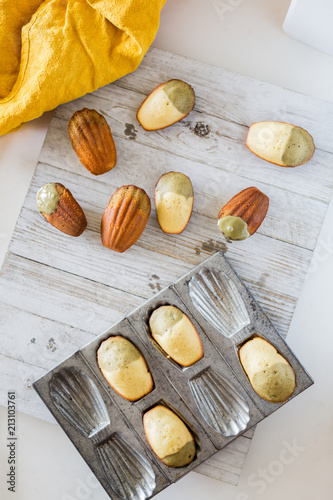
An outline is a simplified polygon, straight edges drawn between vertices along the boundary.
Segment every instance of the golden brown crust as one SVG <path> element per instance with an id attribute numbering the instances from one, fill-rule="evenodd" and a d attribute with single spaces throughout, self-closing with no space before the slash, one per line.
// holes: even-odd
<path id="1" fill-rule="evenodd" d="M 73 148 L 83 165 L 94 175 L 100 175 L 109 171 L 116 165 L 117 157 L 115 145 L 110 128 L 103 115 L 92 109 L 83 108 L 83 109 L 75 112 L 69 121 L 68 126 L 68 132 L 71 142 Z"/>
<path id="2" fill-rule="evenodd" d="M 218 219 L 228 216 L 240 217 L 243 221 L 247 223 L 247 228 L 250 235 L 255 233 L 265 218 L 269 205 L 269 198 L 256 187 L 249 187 L 237 194 L 222 207 L 218 215 Z"/>
<path id="3" fill-rule="evenodd" d="M 71 192 L 60 183 L 56 183 L 57 191 L 59 195 L 59 202 L 56 210 L 51 215 L 41 212 L 44 218 L 52 225 L 59 230 L 68 235 L 76 237 L 83 233 L 87 226 L 87 222 L 86 217 L 79 203 L 76 201 Z"/>
<path id="4" fill-rule="evenodd" d="M 103 245 L 113 250 L 121 253 L 125 251 L 135 243 L 142 233 L 147 223 L 151 209 L 151 205 L 149 197 L 146 192 L 142 189 L 132 185 L 119 187 L 112 196 L 103 214 L 101 224 L 101 236 Z"/>

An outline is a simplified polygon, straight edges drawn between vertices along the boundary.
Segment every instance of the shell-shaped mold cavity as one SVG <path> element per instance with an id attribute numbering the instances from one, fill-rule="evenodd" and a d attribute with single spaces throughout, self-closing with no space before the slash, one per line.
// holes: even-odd
<path id="1" fill-rule="evenodd" d="M 144 500 L 152 495 L 156 485 L 154 470 L 144 455 L 137 449 L 119 433 L 115 433 L 108 440 L 101 444 L 96 448 L 97 454 L 102 465 L 106 477 L 112 489 L 121 499 L 128 500 Z"/>
<path id="2" fill-rule="evenodd" d="M 189 381 L 189 383 L 194 400 L 201 414 L 210 427 L 220 434 L 226 437 L 234 436 L 245 430 L 250 419 L 249 408 L 242 396 L 237 392 L 234 386 L 225 378 L 209 367 L 208 369 L 193 379 Z"/>
<path id="3" fill-rule="evenodd" d="M 228 338 L 235 334 L 251 323 L 243 300 L 236 286 L 231 279 L 221 273 L 223 272 L 207 268 L 202 268 L 199 272 L 192 276 L 189 286 L 189 291 L 192 302 L 201 315 L 218 331 L 223 335 Z"/>
<path id="4" fill-rule="evenodd" d="M 94 382 L 82 371 L 75 368 L 66 368 L 52 376 L 50 383 L 50 395 L 54 405 L 64 418 L 84 436 L 90 438 L 110 423 L 109 415 L 103 400 Z"/>

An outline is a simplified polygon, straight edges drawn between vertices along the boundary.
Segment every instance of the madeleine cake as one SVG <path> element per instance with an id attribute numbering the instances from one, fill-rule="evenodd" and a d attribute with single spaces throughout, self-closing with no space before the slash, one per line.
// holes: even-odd
<path id="1" fill-rule="evenodd" d="M 141 352 L 128 340 L 121 336 L 113 336 L 103 341 L 98 350 L 97 355 L 97 359 L 99 367 L 104 376 L 113 389 L 124 398 L 130 401 L 136 401 L 152 391 L 153 387 L 153 380 L 146 362 Z"/>
<path id="2" fill-rule="evenodd" d="M 162 405 L 157 405 L 145 413 L 143 419 L 143 424 L 146 436 L 149 443 L 154 452 L 161 460 L 165 464 L 170 467 L 182 467 L 187 465 L 192 462 L 195 457 L 196 451 L 196 447 L 194 437 L 185 424 L 172 410 Z"/>

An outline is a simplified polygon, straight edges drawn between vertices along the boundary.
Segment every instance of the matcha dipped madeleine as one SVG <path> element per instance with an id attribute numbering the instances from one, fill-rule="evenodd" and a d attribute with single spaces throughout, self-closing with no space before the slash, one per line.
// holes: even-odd
<path id="1" fill-rule="evenodd" d="M 87 222 L 86 217 L 79 203 L 76 201 L 71 192 L 60 183 L 50 183 L 41 187 L 38 191 L 36 197 L 36 201 L 38 210 L 49 223 L 57 229 L 68 235 L 76 237 L 82 234 L 87 226 Z"/>
<path id="2" fill-rule="evenodd" d="M 153 451 L 164 464 L 170 467 L 183 467 L 192 462 L 196 454 L 196 447 L 194 437 L 185 424 L 172 410 L 162 405 L 157 405 L 145 413 L 143 419 L 143 425 L 147 439 Z"/>
<path id="3" fill-rule="evenodd" d="M 249 129 L 246 141 L 246 145 L 254 154 L 267 161 L 283 167 L 295 167 L 303 164 L 310 160 L 314 154 L 315 148 L 314 142 L 312 137 L 305 129 L 288 123 L 271 121 L 264 121 L 252 124 Z"/>
<path id="4" fill-rule="evenodd" d="M 100 370 L 108 382 L 119 395 L 130 401 L 136 401 L 152 391 L 153 387 L 153 380 L 148 368 L 147 364 L 141 352 L 128 340 L 121 336 L 108 337 L 109 338 L 102 342 L 97 352 L 97 359 Z"/>
<path id="5" fill-rule="evenodd" d="M 218 215 L 218 227 L 225 237 L 232 240 L 243 240 L 255 233 L 263 221 L 267 213 L 269 205 L 269 199 L 265 194 L 255 187 L 249 187 L 237 194 L 222 207 Z"/>
<path id="6" fill-rule="evenodd" d="M 156 213 L 159 224 L 163 232 L 174 234 L 180 234 L 185 228 L 191 216 L 193 207 L 193 189 L 191 181 L 188 176 L 179 172 L 175 172 L 171 171 L 161 176 L 156 185 L 155 190 L 155 201 Z"/>
<path id="7" fill-rule="evenodd" d="M 142 127 L 148 131 L 156 130 L 165 128 L 181 120 L 188 115 L 193 108 L 195 103 L 195 94 L 193 88 L 187 83 L 181 80 L 173 79 L 161 84 L 152 91 L 142 103 L 137 113 L 137 118 Z"/>
<path id="8" fill-rule="evenodd" d="M 279 403 L 284 402 L 293 394 L 296 384 L 294 371 L 290 364 L 282 355 L 278 353 L 275 347 L 266 340 L 259 337 L 256 337 L 243 344 L 239 351 L 239 358 L 243 368 L 254 390 L 264 399 L 273 403 Z"/>
<path id="9" fill-rule="evenodd" d="M 185 367 L 189 366 L 195 363 L 203 357 L 203 349 L 201 340 L 194 326 L 190 320 L 181 310 L 174 306 L 167 305 L 160 307 L 153 312 L 149 320 L 149 326 L 153 338 L 172 359 L 181 365 Z"/>

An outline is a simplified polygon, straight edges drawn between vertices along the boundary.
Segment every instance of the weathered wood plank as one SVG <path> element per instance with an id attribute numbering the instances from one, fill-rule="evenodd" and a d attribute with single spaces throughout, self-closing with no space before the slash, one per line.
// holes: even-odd
<path id="1" fill-rule="evenodd" d="M 316 142 L 319 149 L 333 153 L 333 145 L 331 140 L 333 128 L 332 117 L 333 104 L 271 84 L 254 79 L 168 52 L 153 48 L 149 52 L 144 61 L 136 71 L 119 80 L 114 84 L 128 90 L 138 91 L 146 95 L 152 91 L 156 85 L 171 78 L 178 78 L 186 80 L 197 89 L 196 108 L 205 112 L 215 106 L 217 116 L 222 116 L 228 121 L 248 126 L 255 121 L 266 120 L 285 120 L 303 127 L 316 132 Z M 108 98 L 108 86 L 96 90 L 96 94 Z"/>
<path id="2" fill-rule="evenodd" d="M 332 117 L 333 105 L 152 48 L 136 72 L 87 96 L 58 108 L 53 119 L 0 276 L 0 340 L 0 397 L 3 402 L 6 390 L 14 384 L 17 391 L 19 410 L 52 421 L 50 413 L 31 389 L 32 381 L 142 302 L 218 250 L 223 250 L 238 273 L 280 332 L 286 335 L 333 190 L 332 144 L 333 126 Z M 152 199 L 155 184 L 160 175 L 170 170 L 180 170 L 191 177 L 195 193 L 194 213 L 185 232 L 179 236 L 165 235 L 159 228 L 154 210 L 139 241 L 125 254 L 117 254 L 101 246 L 99 230 L 102 213 L 113 191 L 122 184 L 136 184 L 145 189 Z M 268 119 L 289 121 L 307 129 L 314 135 L 317 151 L 310 163 L 295 169 L 284 169 L 267 163 L 252 155 L 244 145 L 247 128 L 253 122 Z M 82 166 L 72 149 L 67 134 L 67 121 L 74 111 L 85 106 L 100 110 L 110 123 L 117 147 L 118 163 L 113 172 L 95 178 Z M 186 120 L 163 131 L 148 133 L 141 128 L 135 118 L 137 108 L 145 96 L 159 83 L 175 77 L 185 79 L 194 86 L 197 97 L 195 109 Z M 256 235 L 241 243 L 226 244 L 216 228 L 216 213 L 233 194 L 250 185 L 255 185 L 269 196 L 271 201 L 268 216 Z M 86 212 L 89 227 L 80 238 L 70 238 L 51 227 L 36 211 L 35 194 L 39 186 L 52 181 L 62 182 L 71 190 Z M 253 431 L 249 431 L 200 467 L 200 473 L 236 484 L 248 450 Z"/>
<path id="3" fill-rule="evenodd" d="M 70 273 L 62 272 L 53 267 L 41 264 L 10 254 L 4 264 L 1 278 L 0 301 L 43 318 L 51 320 L 57 323 L 97 335 L 141 304 L 145 299 L 92 281 Z M 2 335 L 9 334 L 12 328 L 10 320 L 2 326 Z M 78 349 L 83 344 L 80 335 L 75 345 Z"/>
<path id="4" fill-rule="evenodd" d="M 143 188 L 153 198 L 155 185 L 160 176 L 168 170 L 182 171 L 192 179 L 195 195 L 194 212 L 216 219 L 218 212 L 228 199 L 239 191 L 253 184 L 251 165 L 240 160 L 240 165 L 244 165 L 248 178 L 239 171 L 239 167 L 227 161 L 211 165 L 176 155 L 177 147 L 171 152 L 140 143 L 136 140 L 130 142 L 122 137 L 116 142 L 119 153 L 118 165 L 101 179 L 104 187 L 108 186 L 108 197 L 112 194 L 113 190 L 124 182 L 133 183 Z M 279 177 L 283 189 L 271 184 L 275 179 L 268 175 L 266 166 L 256 180 L 255 185 L 270 197 L 270 208 L 264 223 L 258 232 L 313 250 L 318 237 L 322 220 L 326 212 L 326 202 L 317 200 L 314 195 L 315 183 L 311 184 L 312 194 L 308 193 L 306 197 L 302 194 L 285 189 L 290 183 L 290 170 L 280 168 Z M 51 126 L 55 127 L 51 134 L 51 140 L 47 138 L 47 150 L 52 154 L 43 154 L 40 160 L 91 180 L 91 175 L 80 163 L 69 143 L 66 123 L 54 117 Z M 64 144 L 61 153 L 57 154 L 56 148 L 59 143 Z M 329 177 L 327 173 L 323 174 L 330 180 L 333 176 L 331 171 Z M 331 162 L 322 160 L 321 165 L 327 165 Z M 46 177 L 41 176 L 41 182 L 45 182 Z M 47 170 L 44 165 L 43 171 L 46 175 Z M 295 182 L 294 190 L 299 187 Z M 232 155 L 237 158 L 236 152 Z M 173 140 L 168 144 L 174 144 Z"/>
<path id="5" fill-rule="evenodd" d="M 265 306 L 271 302 L 267 312 L 272 314 L 273 321 L 284 297 L 288 303 L 291 298 L 292 308 L 288 310 L 285 304 L 282 313 L 286 327 L 289 323 L 296 299 L 300 291 L 304 277 L 300 270 L 306 270 L 312 255 L 310 251 L 258 234 L 245 242 L 230 244 L 225 248 L 221 239 L 213 239 L 216 232 L 216 221 L 194 213 L 188 229 L 182 235 L 171 237 L 162 233 L 159 228 L 155 217 L 151 217 L 146 229 L 139 241 L 126 255 L 120 255 L 110 251 L 101 245 L 98 229 L 101 211 L 92 218 L 92 229 L 90 229 L 90 217 L 93 208 L 86 204 L 90 194 L 101 200 L 104 194 L 85 187 L 85 200 L 78 199 L 87 213 L 89 225 L 87 230 L 79 239 L 72 239 L 51 228 L 35 209 L 24 208 L 16 228 L 15 237 L 11 245 L 11 252 L 21 256 L 83 277 L 142 297 L 149 297 L 152 291 L 158 291 L 182 275 L 209 255 L 218 249 L 227 249 L 227 254 L 242 278 L 257 296 L 260 303 Z M 285 326 L 280 333 L 286 333 Z M 106 272 L 109 268 L 113 272 Z"/>
<path id="6" fill-rule="evenodd" d="M 45 370 L 49 369 L 62 360 L 75 352 L 80 344 L 81 346 L 94 339 L 95 335 L 89 332 L 67 325 L 60 321 L 51 320 L 39 315 L 24 311 L 20 308 L 5 304 L 0 302 L 0 353 L 9 358 L 24 362 Z M 8 336 L 9 331 L 14 333 Z"/>
<path id="7" fill-rule="evenodd" d="M 47 370 L 39 367 L 0 353 L 0 405 L 7 406 L 8 391 L 12 390 L 16 391 L 16 406 L 17 410 L 32 416 L 54 423 L 55 421 L 47 408 L 32 387 L 33 382 L 44 374 Z"/>
<path id="8" fill-rule="evenodd" d="M 205 165 L 216 167 L 223 172 L 235 173 L 247 180 L 262 182 L 273 185 L 287 191 L 300 194 L 323 201 L 329 201 L 332 187 L 332 178 L 330 169 L 331 153 L 323 151 L 318 148 L 310 164 L 293 169 L 282 169 L 257 158 L 245 147 L 245 142 L 248 126 L 229 121 L 223 117 L 224 101 L 219 102 L 219 93 L 213 103 L 206 104 L 205 110 L 199 111 L 197 102 L 195 109 L 185 120 L 176 124 L 170 129 L 161 130 L 153 133 L 144 131 L 136 119 L 136 111 L 144 96 L 140 93 L 134 91 L 124 94 L 123 89 L 111 84 L 109 91 L 112 98 L 99 98 L 96 94 L 84 96 L 84 104 L 88 107 L 94 107 L 106 116 L 112 128 L 113 135 L 118 138 L 117 147 L 120 139 L 148 146 L 154 150 L 159 150 L 166 153 L 172 153 L 173 157 L 185 158 Z M 73 112 L 78 109 L 78 102 L 74 101 L 58 108 L 54 116 L 68 121 Z M 217 106 L 220 112 L 217 116 L 211 114 L 210 106 Z M 197 127 L 198 123 L 209 134 L 200 136 Z M 316 124 L 312 120 L 311 129 L 317 142 Z M 290 108 L 293 108 L 293 94 L 288 99 Z M 128 145 L 123 158 L 127 160 L 128 152 Z M 71 147 L 67 136 L 64 142 Z M 247 108 L 252 106 L 247 102 Z M 46 161 L 42 155 L 41 161 Z"/>
<path id="9" fill-rule="evenodd" d="M 249 447 L 250 439 L 243 435 L 234 440 L 222 450 L 218 452 L 212 457 L 208 459 L 197 467 L 195 471 L 207 476 L 235 485 L 238 484 L 240 474 L 245 462 Z"/>

